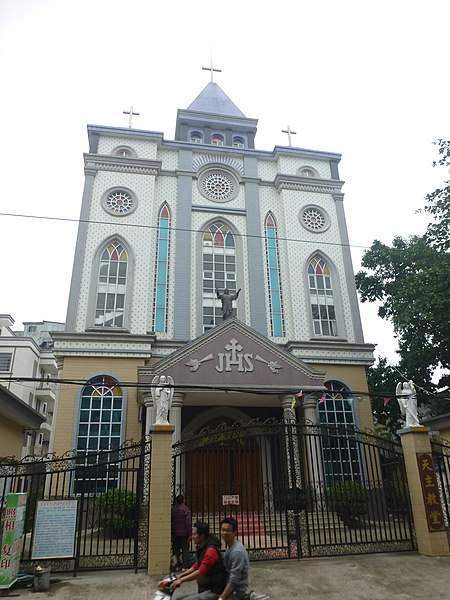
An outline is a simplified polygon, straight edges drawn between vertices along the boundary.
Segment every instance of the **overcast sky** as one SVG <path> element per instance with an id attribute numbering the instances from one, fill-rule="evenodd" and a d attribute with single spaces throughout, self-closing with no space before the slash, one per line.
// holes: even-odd
<path id="1" fill-rule="evenodd" d="M 341 153 L 340 175 L 344 182 L 345 206 L 355 272 L 359 269 L 363 249 L 377 239 L 390 244 L 394 235 L 423 234 L 429 217 L 414 212 L 424 205 L 424 196 L 448 179 L 448 172 L 430 165 L 437 156 L 434 139 L 450 139 L 448 31 L 450 16 L 450 1 L 354 0 L 279 1 L 269 4 L 240 1 L 162 2 L 138 0 L 0 0 L 1 93 L 0 98 L 2 191 L 0 213 L 78 219 L 84 179 L 82 154 L 88 150 L 86 125 L 128 126 L 128 117 L 121 113 L 131 105 L 141 114 L 132 123 L 137 128 L 163 132 L 166 139 L 173 139 L 177 108 L 186 108 L 209 81 L 209 74 L 200 68 L 210 64 L 210 50 L 213 46 L 214 66 L 223 70 L 214 79 L 247 117 L 259 119 L 256 147 L 265 150 L 288 143 L 282 131 L 289 124 L 296 133 L 293 146 Z M 0 215 L 1 276 L 0 281 L 0 313 L 11 314 L 20 329 L 24 320 L 65 320 L 77 227 L 76 223 Z M 391 328 L 377 317 L 374 306 L 361 305 L 365 340 L 377 344 L 380 351 L 395 363 L 395 343 Z"/>

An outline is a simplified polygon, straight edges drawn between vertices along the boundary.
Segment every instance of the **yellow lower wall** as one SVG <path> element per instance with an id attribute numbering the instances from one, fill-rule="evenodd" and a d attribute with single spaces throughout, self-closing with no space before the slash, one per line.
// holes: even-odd
<path id="1" fill-rule="evenodd" d="M 24 437 L 24 427 L 4 417 L 0 417 L 0 457 L 14 456 L 18 459 L 21 459 Z"/>

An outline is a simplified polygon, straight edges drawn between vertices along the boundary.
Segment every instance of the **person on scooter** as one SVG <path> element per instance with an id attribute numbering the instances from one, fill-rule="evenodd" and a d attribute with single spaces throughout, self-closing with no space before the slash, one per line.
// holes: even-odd
<path id="1" fill-rule="evenodd" d="M 248 583 L 249 585 L 249 562 L 247 550 L 242 543 L 237 538 L 237 521 L 230 517 L 226 517 L 221 522 L 221 536 L 227 547 L 224 558 L 224 562 L 227 573 L 227 583 L 220 595 L 219 600 L 245 600 L 249 598 Z"/>
<path id="2" fill-rule="evenodd" d="M 197 546 L 197 561 L 192 567 L 182 572 L 171 585 L 171 590 L 180 587 L 183 583 L 198 580 L 198 593 L 188 593 L 177 597 L 177 600 L 183 600 L 189 598 L 189 600 L 217 600 L 225 586 L 226 582 L 226 573 L 220 549 L 220 540 L 209 532 L 209 525 L 203 522 L 195 522 L 192 528 L 192 540 Z"/>

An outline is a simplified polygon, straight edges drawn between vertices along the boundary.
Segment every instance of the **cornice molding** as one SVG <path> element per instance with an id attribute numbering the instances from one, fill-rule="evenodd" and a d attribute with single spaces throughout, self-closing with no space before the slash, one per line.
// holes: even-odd
<path id="1" fill-rule="evenodd" d="M 289 190 L 311 192 L 318 193 L 333 194 L 340 193 L 342 187 L 344 183 L 343 181 L 303 177 L 294 175 L 278 174 L 275 178 L 273 184 L 278 192 L 285 189 Z"/>
<path id="2" fill-rule="evenodd" d="M 117 172 L 138 174 L 151 175 L 157 176 L 161 170 L 162 161 L 136 158 L 124 158 L 107 155 L 89 154 L 84 154 L 85 170 L 85 174 L 95 174 L 99 171 L 112 171 Z"/>

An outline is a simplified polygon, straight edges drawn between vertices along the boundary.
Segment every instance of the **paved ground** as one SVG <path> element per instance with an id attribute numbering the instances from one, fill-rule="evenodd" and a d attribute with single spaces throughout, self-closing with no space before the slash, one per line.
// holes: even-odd
<path id="1" fill-rule="evenodd" d="M 393 553 L 332 558 L 308 559 L 300 561 L 255 562 L 251 564 L 251 587 L 258 592 L 268 592 L 273 600 L 297 599 L 302 600 L 409 600 L 413 599 L 430 600 L 450 600 L 450 557 L 431 558 L 412 553 Z M 135 574 L 129 571 L 101 571 L 97 572 L 83 572 L 75 578 L 59 574 L 51 576 L 62 580 L 52 584 L 49 592 L 33 594 L 32 590 L 12 588 L 8 597 L 19 597 L 24 600 L 37 600 L 41 597 L 48 596 L 55 600 L 152 600 L 155 581 L 142 572 Z M 189 584 L 194 591 L 196 584 Z M 185 584 L 183 592 L 189 589 Z"/>

